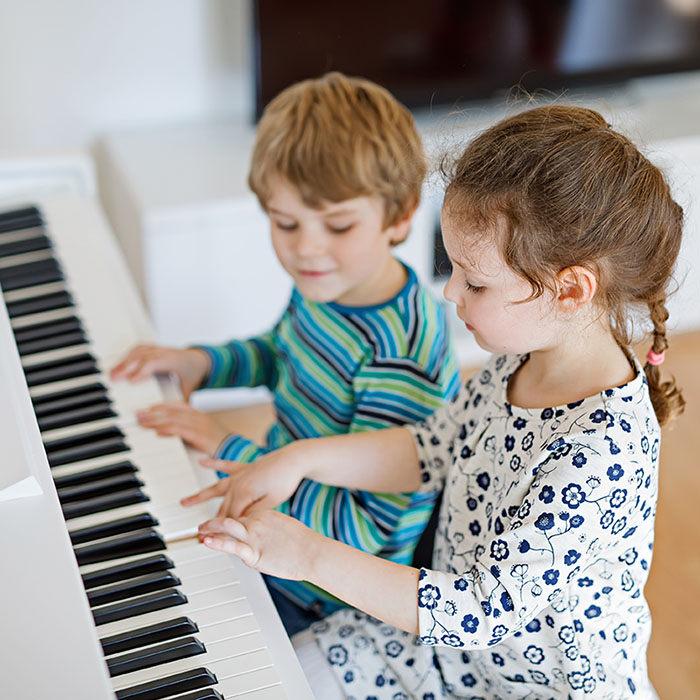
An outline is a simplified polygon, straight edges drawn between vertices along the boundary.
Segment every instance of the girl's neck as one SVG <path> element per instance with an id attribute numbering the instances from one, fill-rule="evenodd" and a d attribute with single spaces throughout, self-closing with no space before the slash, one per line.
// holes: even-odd
<path id="1" fill-rule="evenodd" d="M 625 350 L 618 345 L 609 329 L 601 323 L 593 323 L 582 334 L 570 334 L 560 342 L 550 347 L 531 352 L 528 360 L 511 377 L 508 387 L 508 399 L 511 404 L 524 408 L 544 408 L 567 404 L 598 394 L 603 391 L 623 384 L 633 379 L 636 372 Z"/>

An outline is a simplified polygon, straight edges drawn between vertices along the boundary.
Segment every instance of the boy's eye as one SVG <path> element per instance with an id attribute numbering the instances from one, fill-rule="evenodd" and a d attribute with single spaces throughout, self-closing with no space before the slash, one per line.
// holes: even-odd
<path id="1" fill-rule="evenodd" d="M 482 292 L 485 288 L 486 287 L 473 285 L 467 281 L 465 281 L 465 285 L 468 291 L 475 293 L 477 293 Z"/>
<path id="2" fill-rule="evenodd" d="M 296 222 L 284 222 L 276 221 L 276 225 L 279 229 L 287 231 L 291 231 L 296 229 L 298 225 Z"/>
<path id="3" fill-rule="evenodd" d="M 348 232 L 353 226 L 353 224 L 348 224 L 343 226 L 333 226 L 329 225 L 328 228 L 332 233 L 340 234 Z"/>

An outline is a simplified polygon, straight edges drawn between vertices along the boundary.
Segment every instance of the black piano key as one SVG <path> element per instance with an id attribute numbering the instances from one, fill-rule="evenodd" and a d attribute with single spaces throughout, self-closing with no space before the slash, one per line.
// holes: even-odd
<path id="1" fill-rule="evenodd" d="M 151 552 L 164 550 L 166 546 L 161 534 L 154 530 L 148 529 L 118 535 L 93 543 L 76 546 L 74 550 L 79 565 L 83 565 Z"/>
<path id="2" fill-rule="evenodd" d="M 104 479 L 85 483 L 57 488 L 58 497 L 61 504 L 65 504 L 85 500 L 92 499 L 101 496 L 115 493 L 130 488 L 138 488 L 143 486 L 143 482 L 133 473 L 129 473 L 109 477 Z"/>
<path id="3" fill-rule="evenodd" d="M 189 617 L 178 617 L 167 621 L 134 629 L 104 638 L 100 640 L 105 656 L 126 651 L 196 633 L 199 627 Z"/>
<path id="4" fill-rule="evenodd" d="M 4 257 L 51 248 L 51 244 L 48 238 L 42 234 L 7 243 L 3 243 L 0 237 L 0 257 Z"/>
<path id="5" fill-rule="evenodd" d="M 133 488 L 114 493 L 101 496 L 92 499 L 61 505 L 64 518 L 66 520 L 107 511 L 126 506 L 147 502 L 150 498 L 139 489 Z"/>
<path id="6" fill-rule="evenodd" d="M 69 532 L 70 539 L 74 546 L 99 539 L 151 527 L 156 527 L 159 523 L 157 519 L 148 512 L 144 512 L 136 515 L 120 518 L 96 525 L 78 529 Z"/>
<path id="7" fill-rule="evenodd" d="M 203 643 L 193 637 L 185 637 L 180 639 L 173 640 L 144 649 L 128 652 L 107 660 L 110 676 L 113 677 L 182 659 L 189 658 L 205 653 L 206 649 Z"/>
<path id="8" fill-rule="evenodd" d="M 163 700 L 191 690 L 195 690 L 217 684 L 216 674 L 203 667 L 179 673 L 120 690 L 116 692 L 117 700 Z"/>
<path id="9" fill-rule="evenodd" d="M 106 388 L 99 382 L 87 385 L 32 398 L 35 415 L 42 416 L 104 401 L 109 401 Z"/>
<path id="10" fill-rule="evenodd" d="M 34 364 L 24 368 L 27 385 L 31 387 L 66 379 L 98 373 L 99 371 L 94 358 L 88 352 L 77 355 L 48 362 Z"/>
<path id="11" fill-rule="evenodd" d="M 88 589 L 158 571 L 162 571 L 174 568 L 174 562 L 165 554 L 158 554 L 93 571 L 82 575 L 84 587 Z"/>
<path id="12" fill-rule="evenodd" d="M 0 268 L 0 285 L 5 293 L 7 292 L 28 287 L 54 282 L 58 282 L 63 280 L 63 275 L 58 264 L 55 260 L 45 260 L 4 268 Z"/>
<path id="13" fill-rule="evenodd" d="M 105 400 L 93 405 L 85 406 L 37 418 L 40 431 L 45 431 L 59 428 L 117 416 L 109 401 Z"/>
<path id="14" fill-rule="evenodd" d="M 44 445 L 49 463 L 52 467 L 127 450 L 127 445 L 123 442 L 124 434 L 117 427 L 110 427 L 55 440 L 47 441 Z"/>
<path id="15" fill-rule="evenodd" d="M 24 207 L 0 212 L 0 232 L 6 232 L 23 228 L 19 226 L 15 229 L 11 227 L 18 221 L 22 221 L 29 220 L 33 222 L 33 226 L 40 226 L 44 224 L 39 209 L 35 206 Z"/>
<path id="16" fill-rule="evenodd" d="M 72 298 L 69 292 L 65 291 L 61 291 L 42 295 L 6 303 L 9 318 L 14 318 L 36 313 L 62 308 L 73 307 L 74 305 Z"/>
<path id="17" fill-rule="evenodd" d="M 74 316 L 70 316 L 60 319 L 29 325 L 14 329 L 14 336 L 17 343 L 25 342 L 53 336 L 54 335 L 83 329 L 82 328 L 79 319 Z"/>
<path id="18" fill-rule="evenodd" d="M 176 589 L 167 589 L 106 605 L 92 610 L 93 618 L 97 626 L 111 622 L 126 619 L 156 611 L 187 604 L 187 597 L 180 591 Z"/>
<path id="19" fill-rule="evenodd" d="M 17 343 L 17 346 L 20 356 L 28 356 L 37 353 L 60 348 L 80 346 L 87 342 L 84 332 L 81 330 L 56 335 L 32 341 Z"/>
<path id="20" fill-rule="evenodd" d="M 102 466 L 83 471 L 54 478 L 54 483 L 57 489 L 78 484 L 127 473 L 135 473 L 139 470 L 129 461 L 121 461 L 116 463 Z"/>
<path id="21" fill-rule="evenodd" d="M 178 696 L 176 700 L 225 700 L 223 695 L 221 695 L 214 687 L 209 687 L 184 695 Z"/>
<path id="22" fill-rule="evenodd" d="M 91 607 L 94 607 L 155 591 L 174 587 L 181 584 L 181 580 L 170 570 L 166 570 L 147 574 L 104 586 L 88 591 L 88 597 Z"/>

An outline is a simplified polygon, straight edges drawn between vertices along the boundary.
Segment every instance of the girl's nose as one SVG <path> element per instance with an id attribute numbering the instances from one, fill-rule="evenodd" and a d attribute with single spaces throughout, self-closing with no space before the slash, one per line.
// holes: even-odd
<path id="1" fill-rule="evenodd" d="M 443 295 L 447 301 L 449 301 L 457 305 L 459 301 L 458 288 L 458 284 L 454 278 L 454 275 L 450 275 L 446 284 L 443 290 Z"/>

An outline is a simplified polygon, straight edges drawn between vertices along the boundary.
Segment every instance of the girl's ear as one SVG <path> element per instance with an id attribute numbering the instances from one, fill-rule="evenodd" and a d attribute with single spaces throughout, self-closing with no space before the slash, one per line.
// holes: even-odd
<path id="1" fill-rule="evenodd" d="M 598 281 L 594 271 L 582 266 L 571 266 L 560 271 L 557 276 L 558 293 L 557 300 L 561 309 L 566 312 L 572 312 L 592 302 L 597 290 Z"/>

